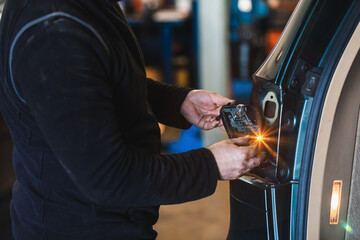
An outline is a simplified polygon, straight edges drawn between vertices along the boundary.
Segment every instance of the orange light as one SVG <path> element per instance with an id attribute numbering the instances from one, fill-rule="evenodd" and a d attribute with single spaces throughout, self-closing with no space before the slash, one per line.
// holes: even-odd
<path id="1" fill-rule="evenodd" d="M 254 134 L 256 135 L 252 137 L 256 143 L 264 143 L 264 142 L 266 139 L 264 135 L 257 133 Z"/>
<path id="2" fill-rule="evenodd" d="M 334 225 L 338 224 L 339 217 L 339 213 L 341 201 L 341 195 L 342 181 L 340 180 L 334 180 L 333 183 L 331 200 L 330 213 L 330 218 L 329 223 L 330 225 Z"/>

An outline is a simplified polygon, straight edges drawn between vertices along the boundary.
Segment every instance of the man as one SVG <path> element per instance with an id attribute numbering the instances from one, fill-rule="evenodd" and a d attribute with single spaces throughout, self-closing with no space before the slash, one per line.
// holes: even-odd
<path id="1" fill-rule="evenodd" d="M 239 146 L 246 144 L 247 139 L 226 140 L 205 148 L 178 154 L 160 154 L 160 138 L 158 122 L 180 128 L 187 128 L 192 124 L 205 129 L 211 129 L 220 124 L 215 118 L 219 113 L 219 108 L 231 100 L 210 92 L 183 88 L 162 84 L 146 78 L 141 51 L 121 11 L 114 0 L 10 0 L 5 7 L 0 28 L 0 47 L 0 108 L 9 126 L 15 146 L 13 160 L 17 181 L 13 188 L 11 211 L 14 239 L 155 239 L 156 233 L 151 227 L 157 222 L 159 205 L 180 203 L 206 197 L 213 193 L 218 179 L 235 179 L 261 163 L 261 158 L 251 146 Z"/>

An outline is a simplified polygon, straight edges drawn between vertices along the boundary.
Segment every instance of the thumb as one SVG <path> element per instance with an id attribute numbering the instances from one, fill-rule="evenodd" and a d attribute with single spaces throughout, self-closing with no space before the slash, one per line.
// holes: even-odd
<path id="1" fill-rule="evenodd" d="M 235 138 L 231 139 L 231 142 L 238 146 L 242 146 L 247 145 L 249 141 L 249 137 L 237 137 L 239 138 Z"/>

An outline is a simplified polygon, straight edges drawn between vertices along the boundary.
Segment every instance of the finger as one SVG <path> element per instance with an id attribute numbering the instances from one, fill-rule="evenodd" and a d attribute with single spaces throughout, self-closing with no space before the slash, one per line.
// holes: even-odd
<path id="1" fill-rule="evenodd" d="M 264 152 L 261 153 L 257 155 L 257 156 L 250 159 L 249 160 L 247 166 L 250 168 L 254 168 L 260 165 L 263 161 L 265 157 L 266 153 Z"/>
<path id="2" fill-rule="evenodd" d="M 229 103 L 229 102 L 234 104 L 235 100 L 224 97 L 214 92 L 213 94 L 212 92 L 211 98 L 213 102 L 219 106 L 223 106 Z"/>
<path id="3" fill-rule="evenodd" d="M 252 169 L 259 166 L 261 163 L 261 159 L 257 157 L 250 159 L 250 162 L 249 160 L 247 167 L 248 165 L 248 168 Z"/>
<path id="4" fill-rule="evenodd" d="M 210 130 L 216 128 L 218 126 L 218 122 L 216 121 L 208 121 L 204 123 L 203 130 Z"/>
<path id="5" fill-rule="evenodd" d="M 216 116 L 214 115 L 206 115 L 208 116 L 204 116 L 197 125 L 200 128 L 204 130 L 209 130 L 213 129 L 217 127 L 219 123 L 216 119 Z"/>
<path id="6" fill-rule="evenodd" d="M 266 156 L 266 152 L 262 152 L 258 154 L 258 157 L 261 158 L 261 161 L 264 161 Z"/>
<path id="7" fill-rule="evenodd" d="M 257 149 L 255 147 L 251 146 L 239 146 L 242 148 L 246 155 L 248 160 L 254 157 L 256 157 L 257 153 Z"/>
<path id="8" fill-rule="evenodd" d="M 231 142 L 236 145 L 239 146 L 243 146 L 247 144 L 248 144 L 248 143 L 250 139 L 247 135 L 246 137 L 240 137 L 231 139 Z"/>

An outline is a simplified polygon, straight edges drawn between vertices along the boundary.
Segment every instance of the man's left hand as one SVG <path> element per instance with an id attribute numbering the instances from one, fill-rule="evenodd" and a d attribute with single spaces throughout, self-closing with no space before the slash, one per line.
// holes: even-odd
<path id="1" fill-rule="evenodd" d="M 185 118 L 189 122 L 194 125 L 204 130 L 210 130 L 220 125 L 222 121 L 217 121 L 216 118 L 220 113 L 221 107 L 229 103 L 232 103 L 236 101 L 222 96 L 214 92 L 202 90 L 191 90 L 188 94 L 183 103 L 181 107 L 181 113 Z"/>

